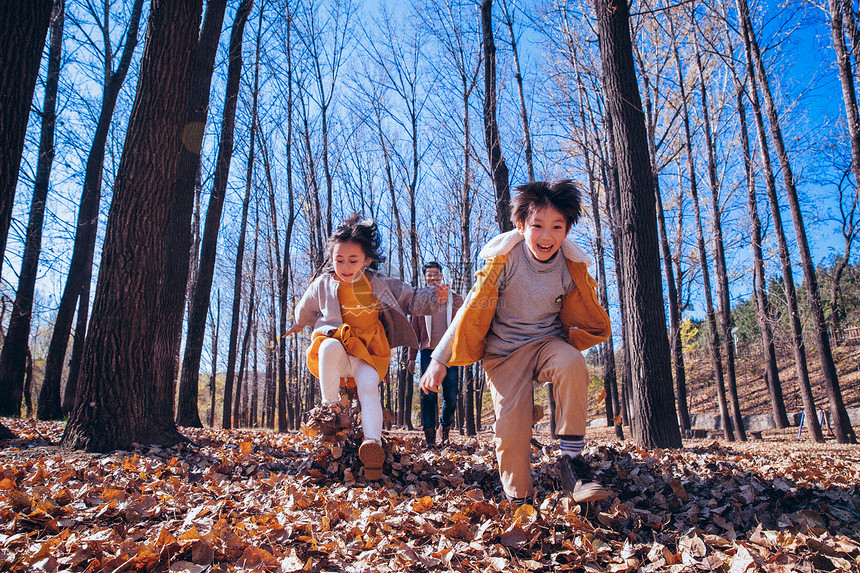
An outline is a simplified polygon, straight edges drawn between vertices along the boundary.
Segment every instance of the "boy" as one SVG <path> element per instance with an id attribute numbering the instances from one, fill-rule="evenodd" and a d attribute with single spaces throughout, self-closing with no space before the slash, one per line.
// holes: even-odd
<path id="1" fill-rule="evenodd" d="M 436 428 L 438 423 L 441 428 L 441 442 L 449 442 L 450 429 L 453 424 L 459 390 L 458 369 L 454 367 L 448 367 L 442 383 L 442 404 L 441 415 L 437 417 L 437 393 L 420 393 L 420 402 L 421 420 L 427 446 L 432 448 L 436 443 Z M 407 368 L 411 375 L 415 373 L 415 363 L 420 350 L 420 362 L 422 374 L 426 370 L 431 358 L 431 354 L 438 344 L 464 300 L 460 294 L 452 291 L 447 303 L 436 314 L 425 316 L 412 316 L 411 323 L 419 342 L 418 349 L 410 348 Z M 429 261 L 422 268 L 427 287 L 442 285 L 443 280 L 442 265 L 435 261 Z"/>
<path id="2" fill-rule="evenodd" d="M 533 401 L 532 382 L 552 383 L 556 406 L 556 427 L 562 454 L 558 462 L 563 489 L 578 503 L 605 499 L 609 493 L 593 479 L 589 466 L 581 456 L 586 426 L 588 371 L 581 351 L 606 340 L 611 334 L 610 318 L 597 300 L 594 279 L 587 273 L 588 257 L 566 236 L 581 214 L 581 198 L 578 186 L 570 181 L 530 183 L 519 187 L 512 203 L 512 219 L 517 229 L 493 238 L 479 253 L 488 263 L 476 273 L 476 283 L 434 352 L 420 383 L 421 390 L 437 392 L 447 366 L 466 365 L 482 359 L 490 383 L 496 419 L 494 440 L 503 488 L 508 498 L 520 505 L 534 493 L 529 464 Z"/>

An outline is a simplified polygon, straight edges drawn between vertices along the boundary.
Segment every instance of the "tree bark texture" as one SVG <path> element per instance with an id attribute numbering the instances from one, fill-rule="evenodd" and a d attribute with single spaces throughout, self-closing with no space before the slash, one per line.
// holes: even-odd
<path id="1" fill-rule="evenodd" d="M 58 86 L 60 71 L 65 9 L 63 0 L 55 0 L 51 19 L 47 74 L 45 85 L 40 140 L 35 181 L 17 290 L 0 357 L 0 396 L 11 396 L 11 404 L 6 399 L 0 400 L 0 414 L 8 416 L 18 414 L 23 393 L 35 286 L 41 249 L 43 223 L 51 170 L 55 154 L 54 136 L 57 117 L 56 108 Z M 40 398 L 38 406 L 41 416 L 60 417 L 59 387 L 56 392 Z"/>
<path id="2" fill-rule="evenodd" d="M 132 443 L 172 444 L 185 439 L 161 412 L 157 399 L 164 391 L 153 383 L 158 365 L 154 363 L 155 332 L 161 319 L 153 311 L 163 278 L 164 240 L 173 201 L 173 186 L 190 89 L 193 55 L 202 12 L 201 0 L 155 0 L 151 5 L 146 48 L 106 226 L 105 241 L 93 307 L 92 318 L 83 356 L 80 395 L 62 439 L 64 447 L 103 452 L 130 447 Z"/>
<path id="3" fill-rule="evenodd" d="M 192 385 L 195 390 L 199 383 L 200 363 L 211 293 L 220 225 L 233 151 L 235 118 L 242 65 L 242 40 L 245 26 L 253 4 L 253 0 L 243 0 L 236 13 L 231 32 L 227 83 L 225 89 L 225 102 L 222 114 L 221 135 L 212 189 L 206 215 L 201 243 L 200 261 L 194 290 L 190 302 L 189 321 L 179 383 L 182 400 L 182 414 L 176 417 L 186 423 L 192 416 L 191 409 L 197 410 L 196 399 L 189 403 L 188 396 Z M 228 406 L 231 402 L 225 393 L 225 399 Z"/>
<path id="4" fill-rule="evenodd" d="M 165 272 L 168 280 L 159 294 L 159 311 L 168 325 L 159 341 L 159 351 L 162 368 L 159 373 L 163 384 L 172 389 L 176 383 L 175 356 L 180 352 L 182 320 L 177 318 L 183 311 L 187 295 L 192 242 L 191 227 L 197 178 L 200 170 L 203 138 L 208 116 L 212 76 L 226 8 L 226 0 L 208 0 L 202 27 L 195 51 L 192 81 L 192 94 L 188 105 L 176 181 L 174 186 L 175 202 L 166 244 Z M 194 378 L 183 376 L 178 389 L 176 412 L 176 422 L 178 426 L 202 427 L 197 405 L 199 371 Z M 172 405 L 173 391 L 165 399 Z M 201 331 L 205 331 L 205 313 Z M 189 312 L 190 326 L 193 312 Z"/>
<path id="5" fill-rule="evenodd" d="M 681 447 L 681 438 L 673 398 L 669 348 L 664 309 L 655 213 L 655 193 L 641 102 L 634 69 L 627 2 L 623 0 L 595 0 L 604 86 L 608 110 L 612 118 L 620 189 L 620 209 L 617 223 L 621 228 L 621 249 L 625 266 L 625 295 L 630 313 L 627 327 L 630 347 L 637 350 L 631 357 L 632 374 L 631 419 L 634 440 L 649 447 Z"/>
<path id="6" fill-rule="evenodd" d="M 508 168 L 503 156 L 497 118 L 496 61 L 496 50 L 494 41 L 492 15 L 492 0 L 482 0 L 480 8 L 482 32 L 484 49 L 484 77 L 485 87 L 483 107 L 485 142 L 496 198 L 496 215 L 500 230 L 504 232 L 511 230 L 515 227 L 510 219 L 510 203 L 511 199 Z"/>
<path id="7" fill-rule="evenodd" d="M 0 94 L 3 94 L 4 101 L 0 109 L 0 267 L 1 271 L 12 214 L 20 164 L 24 147 L 28 120 L 53 5 L 53 0 L 32 0 L 21 2 L 3 2 L 4 15 L 0 20 L 0 76 Z"/>

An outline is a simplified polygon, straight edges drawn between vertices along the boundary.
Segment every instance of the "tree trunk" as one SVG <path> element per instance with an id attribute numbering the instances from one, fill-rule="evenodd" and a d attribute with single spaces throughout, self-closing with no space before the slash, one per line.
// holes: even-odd
<path id="1" fill-rule="evenodd" d="M 195 413 L 199 421 L 197 410 L 197 389 L 199 381 L 200 363 L 207 316 L 209 309 L 219 231 L 233 151 L 235 117 L 242 64 L 242 39 L 246 22 L 253 5 L 253 0 L 243 0 L 236 13 L 231 32 L 225 100 L 221 126 L 221 137 L 216 164 L 213 184 L 201 241 L 200 264 L 190 305 L 185 349 L 182 364 L 180 382 L 181 412 L 177 412 L 177 419 L 184 425 L 193 424 Z M 225 393 L 229 421 L 230 400 Z M 253 136 L 250 143 L 253 147 Z"/>
<path id="2" fill-rule="evenodd" d="M 510 193 L 508 169 L 502 152 L 500 135 L 496 116 L 497 112 L 496 67 L 496 50 L 494 41 L 492 15 L 492 0 L 482 0 L 480 7 L 482 32 L 484 51 L 484 77 L 485 87 L 483 107 L 485 142 L 495 192 L 496 204 L 496 217 L 500 230 L 504 232 L 512 230 L 514 226 L 510 218 Z"/>
<path id="3" fill-rule="evenodd" d="M 74 245 L 68 274 L 56 316 L 46 359 L 43 386 L 59 390 L 76 305 L 79 315 L 75 332 L 75 341 L 80 359 L 85 338 L 94 253 L 97 234 L 98 218 L 105 153 L 111 122 L 121 88 L 127 75 L 138 41 L 143 0 L 136 0 L 133 8 L 125 35 L 126 39 L 117 69 L 113 72 L 112 51 L 109 45 L 104 48 L 106 74 L 104 84 L 101 108 L 85 169 L 83 189 L 78 212 Z M 78 371 L 70 368 L 62 405 L 63 414 L 70 414 L 74 403 Z"/>
<path id="4" fill-rule="evenodd" d="M 524 93 L 523 80 L 521 69 L 516 37 L 513 26 L 513 18 L 506 0 L 502 0 L 502 5 L 504 20 L 510 34 L 511 50 L 513 55 L 515 68 L 515 77 L 517 84 L 520 107 L 520 115 L 523 128 L 524 146 L 524 152 L 529 182 L 534 182 L 535 180 L 533 163 L 531 138 L 528 115 Z"/>
<path id="5" fill-rule="evenodd" d="M 82 361 L 89 314 L 90 294 L 90 280 L 83 286 L 79 297 L 76 324 L 72 346 L 72 352 L 68 369 L 68 376 L 63 396 L 63 414 L 70 415 L 76 403 L 77 395 L 78 381 L 80 377 L 80 368 Z M 92 257 L 88 261 L 91 275 L 92 263 Z"/>
<path id="6" fill-rule="evenodd" d="M 851 168 L 856 182 L 860 181 L 860 115 L 854 83 L 855 78 L 845 40 L 845 33 L 843 29 L 843 12 L 845 17 L 845 25 L 851 38 L 852 46 L 858 50 L 858 31 L 853 15 L 852 1 L 846 0 L 840 4 L 839 0 L 829 0 L 829 9 L 831 16 L 831 28 L 834 48 L 837 60 L 852 154 Z M 845 239 L 844 256 L 835 269 L 831 294 L 831 329 L 835 336 L 839 328 L 838 294 L 842 274 L 849 260 L 851 245 L 855 233 L 853 224 L 847 226 L 843 224 L 843 235 Z M 853 205 L 857 203 L 857 191 L 855 190 Z"/>
<path id="7" fill-rule="evenodd" d="M 0 22 L 0 52 L 3 56 L 0 65 L 0 92 L 5 99 L 0 111 L 0 267 L 1 271 L 12 214 L 20 164 L 25 143 L 26 129 L 48 28 L 53 4 L 53 0 L 33 0 L 24 2 L 4 2 L 4 15 Z"/>
<path id="8" fill-rule="evenodd" d="M 828 398 L 832 428 L 838 443 L 856 443 L 857 439 L 847 413 L 839 384 L 826 324 L 824 317 L 816 273 L 808 243 L 791 166 L 783 139 L 780 122 L 773 99 L 769 83 L 755 37 L 745 0 L 738 0 L 739 11 L 744 21 L 744 28 L 748 31 L 746 45 L 750 49 L 757 71 L 770 127 L 771 134 L 779 160 L 801 260 L 809 307 L 815 331 L 814 338 L 821 365 L 825 388 Z"/>
<path id="9" fill-rule="evenodd" d="M 756 300 L 756 312 L 762 339 L 762 351 L 765 361 L 765 380 L 771 400 L 773 416 L 776 427 L 781 429 L 789 427 L 780 380 L 771 325 L 771 311 L 767 291 L 762 244 L 761 222 L 758 213 L 758 202 L 755 181 L 755 172 L 752 162 L 752 156 L 750 148 L 745 105 L 743 99 L 744 83 L 734 74 L 737 89 L 736 102 L 741 133 L 741 140 L 747 189 L 751 234 L 751 248 L 753 252 L 754 268 L 754 292 Z M 733 54 L 734 50 L 730 43 L 729 52 Z"/>
<path id="10" fill-rule="evenodd" d="M 750 80 L 747 94 L 751 104 L 756 122 L 757 134 L 762 157 L 767 194 L 776 235 L 783 274 L 783 282 L 787 299 L 792 333 L 792 345 L 797 373 L 797 380 L 804 408 L 804 418 L 806 426 L 812 439 L 817 442 L 823 442 L 823 437 L 818 419 L 809 379 L 805 348 L 790 257 L 784 230 L 771 162 L 763 115 L 758 96 L 758 82 L 753 62 L 751 27 L 747 25 L 747 19 L 744 15 L 746 4 L 745 0 L 736 0 L 740 21 L 746 56 L 747 76 Z"/>
<path id="11" fill-rule="evenodd" d="M 747 440 L 738 397 L 735 364 L 735 350 L 732 325 L 730 298 L 721 222 L 722 214 L 720 203 L 720 192 L 714 146 L 715 146 L 710 124 L 710 112 L 698 39 L 695 42 L 702 111 L 702 120 L 704 127 L 704 136 L 707 152 L 709 182 L 711 190 L 711 199 L 713 215 L 713 250 L 717 281 L 717 294 L 719 302 L 720 323 L 722 342 L 726 350 L 726 372 L 733 419 L 736 435 L 742 442 Z"/>
<path id="12" fill-rule="evenodd" d="M 659 242 L 662 256 L 664 273 L 666 277 L 670 323 L 670 348 L 673 362 L 675 399 L 677 405 L 680 429 L 685 435 L 689 433 L 691 426 L 689 411 L 687 402 L 686 375 L 680 331 L 681 314 L 679 298 L 674 276 L 671 252 L 669 245 L 659 180 L 657 157 L 656 121 L 654 116 L 650 94 L 650 83 L 648 77 L 643 72 L 646 120 L 649 148 L 649 156 L 654 174 L 654 182 Z M 645 67 L 640 63 L 640 69 Z"/>
<path id="13" fill-rule="evenodd" d="M 208 116 L 212 76 L 226 7 L 226 0 L 209 0 L 194 56 L 191 99 L 187 108 L 185 126 L 174 193 L 176 197 L 167 242 L 167 256 L 165 260 L 165 275 L 169 277 L 159 294 L 159 311 L 169 326 L 164 331 L 160 346 L 162 368 L 159 372 L 163 385 L 171 389 L 170 396 L 165 396 L 173 411 L 173 389 L 176 383 L 176 357 L 180 350 L 182 321 L 180 317 L 185 304 L 188 288 L 191 246 L 191 220 L 193 212 L 196 183 L 201 166 L 201 150 Z M 183 376 L 178 388 L 176 422 L 179 426 L 202 427 L 197 405 L 199 369 L 193 379 Z M 206 317 L 204 313 L 201 331 L 201 349 Z M 189 308 L 189 327 L 193 318 L 193 311 Z"/>
<path id="14" fill-rule="evenodd" d="M 210 318 L 212 342 L 211 349 L 211 371 L 209 383 L 210 405 L 208 417 L 208 425 L 211 429 L 215 424 L 215 408 L 216 392 L 218 345 L 218 340 L 220 328 L 220 289 L 216 297 L 216 313 L 213 315 L 210 308 Z"/>
<path id="15" fill-rule="evenodd" d="M 65 447 L 103 452 L 130 447 L 132 443 L 174 444 L 184 439 L 170 420 L 160 413 L 156 400 L 163 392 L 153 382 L 158 365 L 154 364 L 155 331 L 160 327 L 160 317 L 153 313 L 164 266 L 164 239 L 173 202 L 172 184 L 175 178 L 183 125 L 189 97 L 193 54 L 202 11 L 201 0 L 154 0 L 150 10 L 149 31 L 134 104 L 114 188 L 112 205 L 108 215 L 104 245 L 91 322 L 83 357 L 80 394 L 61 443 Z"/>
<path id="16" fill-rule="evenodd" d="M 6 399 L 0 400 L 0 415 L 18 415 L 24 383 L 35 285 L 41 248 L 43 223 L 50 176 L 55 152 L 54 141 L 57 93 L 60 70 L 65 10 L 63 0 L 55 0 L 51 21 L 50 44 L 42 114 L 41 132 L 36 173 L 18 285 L 10 319 L 0 356 L 0 396 L 11 396 L 11 404 Z M 55 392 L 40 394 L 38 407 L 40 419 L 57 419 L 61 417 L 58 386 Z"/>
<path id="17" fill-rule="evenodd" d="M 630 280 L 625 280 L 625 295 L 630 313 L 627 328 L 630 345 L 637 350 L 631 358 L 632 369 L 631 416 L 633 434 L 637 442 L 647 447 L 681 447 L 681 438 L 672 396 L 672 378 L 663 300 L 655 212 L 655 193 L 641 103 L 634 69 L 627 2 L 623 0 L 595 0 L 605 95 L 615 137 L 615 155 L 618 167 L 620 198 L 621 254 Z"/>
<path id="18" fill-rule="evenodd" d="M 254 327 L 254 318 L 256 302 L 256 289 L 257 257 L 259 222 L 259 211 L 257 208 L 253 254 L 252 259 L 252 268 L 250 277 L 251 283 L 251 287 L 249 295 L 248 315 L 247 325 L 243 338 L 239 376 L 236 387 L 233 415 L 234 419 L 240 419 L 240 397 L 243 393 L 243 375 L 247 361 L 249 346 L 252 330 Z M 244 274 L 242 269 L 237 267 L 237 274 Z M 244 384 L 247 384 L 247 380 L 244 380 Z"/>

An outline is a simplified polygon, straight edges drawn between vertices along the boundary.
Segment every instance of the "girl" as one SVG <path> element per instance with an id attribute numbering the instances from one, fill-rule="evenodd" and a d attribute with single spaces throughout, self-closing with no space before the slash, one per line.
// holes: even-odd
<path id="1" fill-rule="evenodd" d="M 419 315 L 433 314 L 448 301 L 448 285 L 417 289 L 402 281 L 375 272 L 384 258 L 379 252 L 381 241 L 376 223 L 371 219 L 363 219 L 355 212 L 339 225 L 327 242 L 328 264 L 319 277 L 313 281 L 295 308 L 296 322 L 284 335 L 297 333 L 305 326 L 314 325 L 312 342 L 307 351 L 308 368 L 320 381 L 323 404 L 339 412 L 341 407 L 339 400 L 340 379 L 353 376 L 358 391 L 364 440 L 359 449 L 359 457 L 365 468 L 365 477 L 371 480 L 380 479 L 385 455 L 381 442 L 383 415 L 377 386 L 387 371 L 392 347 L 401 346 L 418 347 L 418 342 L 406 314 Z"/>

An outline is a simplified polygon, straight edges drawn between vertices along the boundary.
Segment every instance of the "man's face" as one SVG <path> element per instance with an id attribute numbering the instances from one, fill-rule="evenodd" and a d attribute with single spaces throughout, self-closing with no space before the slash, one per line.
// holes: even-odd
<path id="1" fill-rule="evenodd" d="M 424 275 L 427 286 L 437 286 L 442 283 L 443 277 L 441 270 L 435 267 L 430 267 L 425 270 Z"/>

